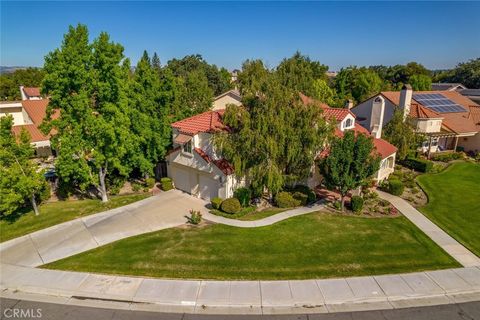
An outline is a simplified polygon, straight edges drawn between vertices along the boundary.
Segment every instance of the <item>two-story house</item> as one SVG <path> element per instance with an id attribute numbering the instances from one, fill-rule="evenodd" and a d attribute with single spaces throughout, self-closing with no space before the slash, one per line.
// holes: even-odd
<path id="1" fill-rule="evenodd" d="M 224 110 L 213 110 L 176 122 L 172 124 L 173 138 L 173 149 L 166 155 L 168 176 L 172 178 L 176 188 L 201 198 L 208 200 L 214 197 L 228 198 L 233 196 L 233 192 L 236 188 L 245 184 L 244 179 L 240 179 L 235 176 L 233 165 L 215 151 L 213 143 L 213 133 L 226 129 L 222 121 Z M 299 95 L 303 103 L 322 108 L 327 119 L 336 123 L 335 134 L 341 137 L 346 130 L 353 130 L 358 134 L 372 135 L 370 132 L 356 123 L 355 115 L 348 109 L 331 108 L 324 104 L 319 103 L 303 95 Z M 373 133 L 375 152 L 382 158 L 381 167 L 374 177 L 379 181 L 385 179 L 394 169 L 396 148 L 386 141 L 380 138 L 381 132 L 381 127 Z M 311 174 L 306 181 L 299 181 L 307 184 L 313 188 L 321 183 L 321 177 L 315 164 L 311 169 Z"/>
<path id="2" fill-rule="evenodd" d="M 455 90 L 449 91 L 413 91 L 410 85 L 405 85 L 400 92 L 387 91 L 379 93 L 351 109 L 356 116 L 358 122 L 371 131 L 373 130 L 379 115 L 379 111 L 375 104 L 379 97 L 385 101 L 384 114 L 382 120 L 383 126 L 390 121 L 396 109 L 402 110 L 405 118 L 409 117 L 418 132 L 425 134 L 427 138 L 421 147 L 422 152 L 429 153 L 450 150 L 455 150 L 460 146 L 466 151 L 480 151 L 480 106 Z"/>

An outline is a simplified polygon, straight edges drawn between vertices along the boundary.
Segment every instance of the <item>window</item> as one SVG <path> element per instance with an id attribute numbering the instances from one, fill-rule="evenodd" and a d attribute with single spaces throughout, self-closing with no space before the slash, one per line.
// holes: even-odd
<path id="1" fill-rule="evenodd" d="M 353 123 L 352 119 L 348 118 L 345 122 L 345 128 L 347 128 L 351 127 Z"/>
<path id="2" fill-rule="evenodd" d="M 191 141 L 186 142 L 183 146 L 183 152 L 191 154 L 192 152 L 192 148 Z"/>

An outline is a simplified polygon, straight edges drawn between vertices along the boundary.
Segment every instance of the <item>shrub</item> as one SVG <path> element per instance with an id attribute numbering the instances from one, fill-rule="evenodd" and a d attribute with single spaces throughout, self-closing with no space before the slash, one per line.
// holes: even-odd
<path id="1" fill-rule="evenodd" d="M 218 197 L 215 197 L 211 199 L 211 204 L 213 209 L 218 209 L 216 210 L 220 209 L 220 207 L 223 201 L 224 200 Z"/>
<path id="2" fill-rule="evenodd" d="M 352 211 L 356 212 L 360 212 L 362 210 L 364 202 L 364 199 L 360 196 L 353 196 L 351 199 L 351 205 Z"/>
<path id="3" fill-rule="evenodd" d="M 300 202 L 299 204 L 303 206 L 307 204 L 308 200 L 308 196 L 306 194 L 297 191 L 292 194 L 292 197 Z"/>
<path id="4" fill-rule="evenodd" d="M 173 186 L 172 179 L 171 179 L 167 177 L 163 177 L 165 178 L 161 178 L 160 183 L 161 181 L 161 188 L 163 191 L 167 191 L 173 189 Z"/>
<path id="5" fill-rule="evenodd" d="M 221 210 L 227 213 L 232 214 L 238 213 L 241 209 L 242 208 L 238 199 L 236 198 L 227 198 L 229 199 L 225 199 L 221 204 Z"/>
<path id="6" fill-rule="evenodd" d="M 296 185 L 293 189 L 293 191 L 300 192 L 306 195 L 307 197 L 307 202 L 305 203 L 312 203 L 316 201 L 316 195 L 314 191 L 310 188 L 308 186 L 302 185 Z"/>
<path id="7" fill-rule="evenodd" d="M 425 159 L 413 158 L 408 158 L 404 160 L 403 159 L 402 164 L 405 166 L 409 168 L 417 171 L 426 173 L 430 171 L 431 170 L 433 166 L 433 162 Z"/>
<path id="8" fill-rule="evenodd" d="M 44 181 L 41 188 L 40 192 L 38 196 L 38 200 L 41 202 L 48 200 L 51 196 L 51 189 L 50 184 L 46 181 Z"/>
<path id="9" fill-rule="evenodd" d="M 237 198 L 239 201 L 242 207 L 246 207 L 249 205 L 251 198 L 251 191 L 249 188 L 241 187 L 243 188 L 239 188 L 234 191 L 234 198 Z"/>
<path id="10" fill-rule="evenodd" d="M 300 205 L 301 201 L 294 198 L 292 194 L 288 192 L 284 191 L 277 193 L 276 198 L 275 196 L 275 201 L 278 207 L 283 208 L 295 207 Z"/>
<path id="11" fill-rule="evenodd" d="M 191 211 L 190 209 L 190 217 L 187 217 L 189 223 L 196 225 L 197 225 L 201 222 L 202 216 L 203 215 L 199 212 L 201 211 L 196 211 L 192 209 Z"/>
<path id="12" fill-rule="evenodd" d="M 155 179 L 153 178 L 146 178 L 145 181 L 146 186 L 150 189 L 154 187 L 155 183 Z"/>
<path id="13" fill-rule="evenodd" d="M 132 184 L 132 190 L 135 192 L 137 192 L 141 190 L 142 189 L 142 185 L 138 183 L 134 182 Z"/>
<path id="14" fill-rule="evenodd" d="M 464 153 L 462 152 L 451 152 L 447 153 L 441 153 L 433 154 L 431 158 L 435 161 L 448 162 L 450 161 L 464 158 Z"/>
<path id="15" fill-rule="evenodd" d="M 404 185 L 400 180 L 392 179 L 388 181 L 388 186 L 387 190 L 390 194 L 394 195 L 399 196 L 403 193 L 404 189 Z"/>
<path id="16" fill-rule="evenodd" d="M 341 203 L 340 201 L 336 201 L 333 203 L 333 207 L 337 210 L 341 210 Z"/>

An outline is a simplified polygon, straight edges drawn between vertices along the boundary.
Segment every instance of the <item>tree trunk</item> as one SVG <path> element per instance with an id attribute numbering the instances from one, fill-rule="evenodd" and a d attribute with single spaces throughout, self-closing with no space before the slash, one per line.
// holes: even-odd
<path id="1" fill-rule="evenodd" d="M 345 195 L 342 194 L 341 197 L 341 211 L 344 212 L 345 210 L 345 203 L 344 205 L 345 201 Z"/>
<path id="2" fill-rule="evenodd" d="M 39 211 L 37 205 L 35 197 L 35 196 L 32 192 L 31 199 L 31 203 L 36 216 L 40 215 L 39 214 Z"/>
<path id="3" fill-rule="evenodd" d="M 107 192 L 105 184 L 106 168 L 100 168 L 99 171 L 99 184 L 100 184 L 99 188 L 98 188 L 101 195 L 102 201 L 103 203 L 108 202 Z"/>

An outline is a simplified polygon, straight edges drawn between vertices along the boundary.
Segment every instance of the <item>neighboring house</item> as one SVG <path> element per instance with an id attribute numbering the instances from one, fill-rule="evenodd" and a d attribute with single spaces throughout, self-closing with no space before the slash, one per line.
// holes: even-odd
<path id="1" fill-rule="evenodd" d="M 375 119 L 376 123 L 370 131 L 358 124 L 355 115 L 347 108 L 332 108 L 325 104 L 316 101 L 302 94 L 300 94 L 303 104 L 312 104 L 320 106 L 322 108 L 326 118 L 336 123 L 335 136 L 342 137 L 345 131 L 352 130 L 357 134 L 364 134 L 373 137 L 373 143 L 375 148 L 375 152 L 381 157 L 380 170 L 374 175 L 374 179 L 378 182 L 388 178 L 388 177 L 394 170 L 397 148 L 385 140 L 381 138 L 382 126 L 381 116 L 383 116 L 382 112 L 378 113 L 380 117 Z M 307 181 L 307 185 L 312 188 L 318 185 L 322 178 L 316 165 L 312 169 L 311 174 Z M 381 100 L 377 107 L 380 111 L 385 109 L 385 102 Z M 326 156 L 328 152 L 318 156 Z"/>
<path id="2" fill-rule="evenodd" d="M 42 98 L 40 91 L 40 88 L 36 87 L 28 87 L 20 86 L 20 90 L 22 98 L 22 100 L 41 100 Z"/>
<path id="3" fill-rule="evenodd" d="M 35 148 L 36 155 L 40 157 L 47 157 L 53 154 L 50 147 L 50 136 L 42 133 L 39 127 L 46 115 L 46 111 L 49 101 L 48 99 L 34 99 L 32 100 L 24 100 L 20 102 L 14 102 L 0 103 L 0 117 L 11 115 L 13 116 L 13 123 L 12 132 L 18 137 L 22 129 L 25 129 L 30 135 L 32 144 Z M 58 112 L 53 115 L 53 119 L 58 116 Z"/>
<path id="4" fill-rule="evenodd" d="M 245 184 L 244 179 L 236 179 L 233 166 L 219 154 L 215 150 L 213 143 L 213 134 L 217 132 L 227 130 L 222 121 L 224 110 L 213 110 L 176 122 L 172 124 L 173 138 L 173 149 L 166 155 L 168 176 L 172 178 L 176 188 L 201 198 L 208 200 L 214 197 L 228 198 L 232 196 L 235 189 Z M 341 137 L 346 130 L 353 130 L 360 134 L 370 135 L 370 132 L 356 123 L 354 114 L 348 109 L 331 108 L 324 104 L 319 103 L 301 94 L 302 101 L 306 104 L 317 104 L 322 107 L 327 118 L 336 122 L 336 135 Z M 382 161 L 380 170 L 375 174 L 375 179 L 379 181 L 387 178 L 394 169 L 396 148 L 386 141 L 380 138 L 381 127 L 372 134 L 375 150 L 381 157 Z M 321 177 L 315 164 L 310 177 L 304 182 L 313 188 L 321 183 Z"/>
<path id="5" fill-rule="evenodd" d="M 463 84 L 459 83 L 432 83 L 431 85 L 432 91 L 459 91 L 463 89 L 467 89 Z"/>
<path id="6" fill-rule="evenodd" d="M 241 100 L 241 96 L 239 91 L 235 89 L 232 89 L 214 98 L 212 111 L 213 110 L 221 110 L 225 109 L 228 104 L 233 104 L 238 106 L 242 104 Z"/>
<path id="7" fill-rule="evenodd" d="M 480 89 L 461 89 L 463 90 L 458 90 L 459 93 L 471 100 L 478 104 L 480 104 Z"/>
<path id="8" fill-rule="evenodd" d="M 226 129 L 221 120 L 224 110 L 210 111 L 176 122 L 172 124 L 173 138 L 173 149 L 166 155 L 168 176 L 172 178 L 176 188 L 184 191 L 200 198 L 208 200 L 214 197 L 228 198 L 233 196 L 233 191 L 240 184 L 235 177 L 233 166 L 215 152 L 212 139 L 213 133 Z"/>
<path id="9" fill-rule="evenodd" d="M 380 98 L 385 101 L 384 113 L 382 122 L 383 126 L 390 121 L 396 108 L 403 110 L 405 118 L 409 116 L 413 121 L 417 131 L 427 136 L 420 150 L 427 153 L 450 150 L 455 150 L 459 147 L 463 147 L 465 151 L 480 151 L 480 106 L 457 91 L 413 91 L 409 85 L 405 85 L 400 92 L 385 91 L 378 94 L 352 108 L 352 112 L 357 116 L 357 121 L 372 132 L 379 116 L 379 110 L 375 102 Z"/>
<path id="10" fill-rule="evenodd" d="M 241 70 L 235 69 L 231 72 L 231 82 L 233 83 L 237 82 L 238 78 L 238 73 L 239 75 L 240 71 Z"/>

